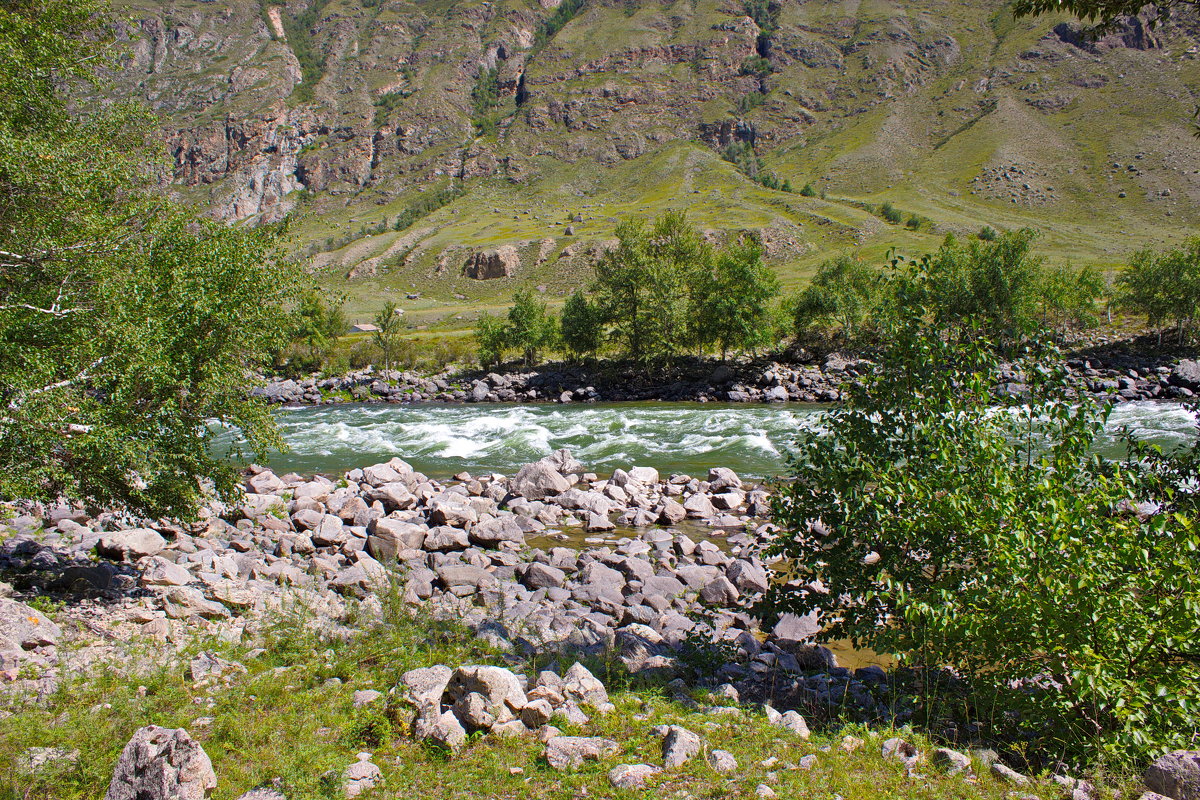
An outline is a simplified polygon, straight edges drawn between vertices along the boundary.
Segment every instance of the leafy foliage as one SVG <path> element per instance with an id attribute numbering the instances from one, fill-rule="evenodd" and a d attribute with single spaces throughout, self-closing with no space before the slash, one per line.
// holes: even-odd
<path id="1" fill-rule="evenodd" d="M 383 356 L 385 369 L 390 369 L 394 361 L 395 353 L 399 343 L 400 334 L 403 328 L 403 320 L 395 301 L 388 300 L 372 320 L 377 330 L 372 332 L 372 340 L 379 349 Z"/>
<path id="2" fill-rule="evenodd" d="M 453 182 L 448 185 L 433 191 L 411 205 L 397 216 L 392 227 L 394 231 L 405 231 L 420 219 L 449 204 L 465 194 L 466 190 L 461 183 Z"/>
<path id="3" fill-rule="evenodd" d="M 510 345 L 522 353 L 526 366 L 536 363 L 540 351 L 555 344 L 558 338 L 558 321 L 548 313 L 546 303 L 539 301 L 531 289 L 523 289 L 515 292 L 513 305 L 508 312 L 508 335 Z"/>
<path id="4" fill-rule="evenodd" d="M 1146 248 L 1135 253 L 1119 280 L 1118 302 L 1124 307 L 1146 316 L 1150 325 L 1156 327 L 1174 323 L 1181 344 L 1186 333 L 1194 327 L 1200 314 L 1200 236 L 1189 240 L 1180 248 L 1159 252 Z"/>
<path id="5" fill-rule="evenodd" d="M 543 44 L 551 39 L 584 8 L 586 0 L 563 0 L 551 15 L 542 24 L 538 29 L 535 36 L 535 47 Z"/>
<path id="6" fill-rule="evenodd" d="M 504 321 L 484 312 L 476 322 L 475 337 L 478 346 L 479 360 L 484 367 L 494 365 L 502 361 L 506 352 L 510 349 L 507 328 Z"/>
<path id="7" fill-rule="evenodd" d="M 1179 478 L 1195 479 L 1195 471 L 1149 470 L 1144 459 L 1122 464 L 1105 461 L 1094 450 L 1109 408 L 1074 395 L 1060 371 L 1033 357 L 1024 364 L 1031 395 L 995 406 L 996 351 L 983 335 L 952 337 L 925 322 L 934 315 L 909 302 L 890 323 L 876 371 L 827 415 L 822 433 L 803 436 L 792 457 L 792 477 L 779 494 L 776 514 L 789 533 L 776 541 L 772 552 L 784 558 L 789 580 L 772 587 L 766 606 L 771 612 L 822 612 L 825 639 L 845 638 L 918 666 L 949 667 L 968 681 L 976 714 L 995 707 L 1016 712 L 994 719 L 991 734 L 1033 744 L 1034 751 L 1123 765 L 1163 749 L 1190 744 L 1200 721 L 1200 636 L 1194 622 L 1200 606 L 1200 543 L 1195 504 Z M 924 298 L 933 260 L 928 257 L 903 279 L 900 296 Z"/>
<path id="8" fill-rule="evenodd" d="M 794 298 L 791 305 L 795 331 L 800 336 L 815 332 L 839 336 L 849 343 L 856 343 L 871 325 L 878 322 L 887 289 L 884 276 L 880 271 L 851 256 L 845 255 L 824 262 L 819 266 L 811 284 Z"/>
<path id="9" fill-rule="evenodd" d="M 285 12 L 280 17 L 286 36 L 287 42 L 295 55 L 301 69 L 302 81 L 293 88 L 293 99 L 298 102 L 312 102 L 315 86 L 324 75 L 326 56 L 319 48 L 313 39 L 312 31 L 329 0 L 309 0 L 302 10 L 293 15 Z"/>
<path id="10" fill-rule="evenodd" d="M 236 468 L 211 449 L 211 421 L 238 426 L 244 432 L 244 450 L 256 452 L 279 443 L 266 408 L 246 396 L 246 369 L 262 363 L 291 327 L 284 310 L 291 293 L 292 271 L 279 252 L 279 228 L 230 228 L 200 221 L 162 199 L 152 186 L 153 122 L 140 110 L 118 105 L 80 118 L 69 115 L 62 97 L 72 80 L 87 79 L 96 63 L 99 4 L 26 1 L 0 7 L 0 183 L 0 400 L 0 495 L 52 500 L 63 494 L 99 504 L 122 504 L 146 513 L 188 515 L 198 503 L 203 478 L 229 493 L 237 484 Z"/>
<path id="11" fill-rule="evenodd" d="M 615 229 L 619 245 L 603 255 L 596 264 L 596 301 L 611 337 L 630 358 L 641 361 L 660 360 L 677 354 L 688 346 L 690 304 L 689 293 L 698 283 L 698 277 L 712 260 L 712 249 L 680 213 L 668 212 L 649 227 L 639 220 L 625 220 Z"/>
<path id="12" fill-rule="evenodd" d="M 598 308 L 582 291 L 576 290 L 567 300 L 562 310 L 560 324 L 562 341 L 568 351 L 577 358 L 595 354 L 600 348 L 603 342 L 604 324 Z"/>
<path id="13" fill-rule="evenodd" d="M 700 346 L 717 345 L 725 359 L 729 350 L 753 350 L 775 343 L 775 333 L 772 322 L 771 302 L 779 295 L 779 280 L 763 261 L 761 244 L 756 240 L 750 240 L 717 252 L 712 268 L 701 276 L 694 302 L 695 308 L 692 318 L 695 328 L 694 339 Z"/>

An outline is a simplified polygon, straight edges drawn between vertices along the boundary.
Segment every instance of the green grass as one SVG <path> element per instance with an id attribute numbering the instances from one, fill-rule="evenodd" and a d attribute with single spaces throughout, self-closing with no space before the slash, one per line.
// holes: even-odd
<path id="1" fill-rule="evenodd" d="M 1003 798 L 1012 788 L 995 782 L 981 766 L 978 782 L 940 775 L 927 763 L 914 778 L 879 756 L 882 740 L 901 734 L 927 752 L 935 745 L 919 733 L 833 724 L 806 742 L 767 724 L 760 710 L 747 707 L 732 717 L 695 711 L 671 697 L 656 683 L 630 679 L 609 663 L 590 661 L 589 666 L 607 685 L 617 710 L 577 728 L 561 723 L 564 734 L 608 736 L 620 743 L 621 753 L 568 774 L 555 772 L 542 761 L 543 746 L 533 739 L 474 738 L 454 757 L 412 739 L 406 729 L 412 713 L 393 700 L 387 708 L 353 709 L 353 691 L 367 688 L 387 692 L 407 669 L 438 664 L 496 663 L 531 675 L 547 664 L 546 656 L 534 663 L 509 661 L 460 628 L 405 610 L 393 599 L 385 603 L 381 625 L 345 643 L 318 642 L 299 613 L 280 616 L 268 627 L 262 651 L 198 640 L 184 649 L 182 662 L 174 664 L 148 648 L 127 669 L 98 665 L 89 675 L 69 674 L 59 690 L 43 700 L 9 704 L 12 715 L 0 720 L 0 797 L 70 800 L 102 796 L 121 748 L 136 729 L 149 724 L 185 728 L 202 743 L 219 778 L 214 800 L 229 800 L 254 787 L 278 783 L 289 798 L 340 798 L 340 774 L 360 750 L 371 751 L 387 782 L 372 798 L 536 798 L 686 796 L 699 798 L 752 797 L 759 782 L 771 784 L 779 796 L 873 800 L 877 798 Z M 732 751 L 741 766 L 732 775 L 715 774 L 701 758 L 653 779 L 648 790 L 621 792 L 608 785 L 607 770 L 621 763 L 661 764 L 660 742 L 650 731 L 658 724 L 680 724 L 700 734 L 709 748 Z M 185 676 L 187 657 L 205 648 L 246 664 L 249 672 L 212 688 L 194 687 Z M 28 776 L 15 767 L 28 747 L 79 749 L 79 760 Z M 840 748 L 846 734 L 866 742 L 852 753 Z M 801 758 L 812 753 L 818 760 L 810 771 L 793 768 Z M 727 705 L 728 701 L 693 692 L 700 704 Z M 1058 790 L 1043 782 L 1029 791 L 1052 797 Z M 195 722 L 202 717 L 212 718 L 206 727 Z M 1101 796 L 1113 798 L 1112 785 Z"/>

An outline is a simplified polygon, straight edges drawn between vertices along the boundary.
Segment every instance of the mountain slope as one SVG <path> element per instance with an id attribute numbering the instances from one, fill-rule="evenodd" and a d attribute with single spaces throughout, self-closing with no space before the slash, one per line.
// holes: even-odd
<path id="1" fill-rule="evenodd" d="M 349 295 L 352 316 L 364 317 L 388 296 L 423 293 L 405 305 L 419 323 L 507 299 L 516 283 L 542 284 L 553 297 L 586 280 L 589 256 L 607 245 L 618 218 L 680 208 L 715 236 L 742 229 L 762 230 L 785 284 L 795 284 L 822 258 L 853 247 L 874 258 L 894 244 L 910 250 L 932 247 L 945 232 L 1034 225 L 1046 231 L 1042 246 L 1055 258 L 1114 266 L 1134 247 L 1180 239 L 1195 225 L 1200 194 L 1200 149 L 1188 123 L 1200 85 L 1200 25 L 1183 18 L 1153 32 L 1133 18 L 1117 33 L 1092 43 L 1067 19 L 1015 20 L 997 3 L 860 0 L 748 3 L 731 0 L 524 0 L 290 0 L 285 6 L 253 0 L 118 0 L 129 54 L 111 92 L 144 99 L 162 116 L 176 191 L 226 219 L 254 221 L 298 211 L 300 247 L 328 286 Z M 472 252 L 506 245 L 518 250 L 513 277 L 475 282 L 461 273 Z M 933 221 L 917 231 L 887 224 L 862 207 L 884 201 Z M 768 189 L 748 177 L 755 162 L 796 189 L 811 182 L 827 199 Z M 742 171 L 720 157 L 730 147 L 742 149 Z"/>

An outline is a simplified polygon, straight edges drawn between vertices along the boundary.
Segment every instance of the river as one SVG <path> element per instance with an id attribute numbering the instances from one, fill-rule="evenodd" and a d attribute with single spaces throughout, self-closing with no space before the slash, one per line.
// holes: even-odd
<path id="1" fill-rule="evenodd" d="M 277 413 L 281 432 L 291 451 L 270 456 L 267 463 L 278 472 L 320 473 L 330 475 L 398 456 L 432 477 L 444 478 L 461 471 L 509 473 L 560 448 L 569 448 L 580 461 L 601 475 L 629 465 L 652 466 L 664 474 L 680 472 L 700 476 L 713 466 L 726 466 L 747 477 L 766 478 L 785 472 L 785 453 L 801 429 L 819 425 L 823 406 L 677 403 L 604 403 L 600 404 L 548 405 L 344 405 L 282 409 Z M 1142 437 L 1167 447 L 1187 441 L 1194 432 L 1194 417 L 1175 403 L 1135 402 L 1116 407 L 1109 421 L 1110 434 L 1101 447 L 1108 455 L 1117 453 L 1115 431 L 1127 426 Z"/>

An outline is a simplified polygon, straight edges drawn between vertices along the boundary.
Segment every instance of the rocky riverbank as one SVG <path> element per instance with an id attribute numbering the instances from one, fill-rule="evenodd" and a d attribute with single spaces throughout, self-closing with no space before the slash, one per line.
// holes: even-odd
<path id="1" fill-rule="evenodd" d="M 231 723 L 210 708 L 248 676 L 248 667 L 208 649 L 221 642 L 253 659 L 284 616 L 316 637 L 319 649 L 379 636 L 397 603 L 424 618 L 461 625 L 510 664 L 557 664 L 529 675 L 488 663 L 426 663 L 403 673 L 395 686 L 353 688 L 354 731 L 399 718 L 411 737 L 455 754 L 486 733 L 485 744 L 514 737 L 537 744 L 539 764 L 570 773 L 597 761 L 608 786 L 622 791 L 656 785 L 689 768 L 726 781 L 745 774 L 755 797 L 775 797 L 783 772 L 819 770 L 866 747 L 910 785 L 927 781 L 924 765 L 959 782 L 948 788 L 977 785 L 979 774 L 998 788 L 1035 786 L 984 750 L 969 754 L 893 736 L 838 734 L 833 742 L 786 755 L 810 738 L 810 726 L 833 718 L 896 726 L 911 718 L 919 697 L 909 696 L 904 671 L 841 667 L 830 650 L 812 643 L 818 620 L 787 617 L 765 630 L 753 607 L 771 578 L 771 565 L 761 553 L 777 530 L 765 520 L 770 496 L 727 469 L 713 468 L 703 478 L 632 467 L 603 480 L 562 450 L 508 476 L 460 474 L 447 483 L 432 480 L 398 459 L 347 472 L 336 480 L 249 469 L 242 498 L 235 504 L 212 503 L 195 524 L 88 514 L 78 507 L 15 507 L 2 525 L 0 604 L 0 693 L 13 710 L 51 696 L 73 676 L 97 672 L 139 680 L 147 662 L 174 666 L 194 694 L 193 731 Z M 140 727 L 114 763 L 107 798 L 206 798 L 219 781 L 203 745 L 187 729 Z M 604 684 L 578 658 L 616 664 L 628 680 L 658 686 L 676 710 L 666 713 L 615 707 Z M 325 796 L 355 797 L 383 789 L 385 774 L 369 749 L 345 766 L 319 776 Z M 23 751 L 23 774 L 74 767 L 79 752 L 34 746 Z M 295 690 L 309 678 L 284 666 L 261 670 L 244 704 L 266 691 Z M 1146 778 L 1150 788 L 1172 787 L 1192 762 L 1177 759 Z M 1096 786 L 1057 774 L 1055 789 L 1076 800 L 1096 800 Z M 631 724 L 646 727 L 657 755 L 621 741 L 616 731 Z M 278 782 L 243 795 L 246 800 L 300 797 Z M 767 739 L 749 751 L 735 744 L 751 730 Z M 337 691 L 342 680 L 330 676 L 310 691 Z M 691 537 L 677 528 L 687 520 L 704 533 Z M 585 548 L 561 547 L 561 539 L 583 537 Z M 147 679 L 138 697 L 164 691 Z M 703 690 L 708 706 L 692 699 Z"/>
<path id="2" fill-rule="evenodd" d="M 489 642 L 517 652 L 613 652 L 629 670 L 687 675 L 686 654 L 717 642 L 739 653 L 706 680 L 746 682 L 741 690 L 758 696 L 769 682 L 771 695 L 826 702 L 853 696 L 871 716 L 881 713 L 871 689 L 883 679 L 881 670 L 839 671 L 829 651 L 804 644 L 816 631 L 813 621 L 788 620 L 762 638 L 750 607 L 767 585 L 769 570 L 759 551 L 775 529 L 763 520 L 770 505 L 765 489 L 745 484 L 732 471 L 715 467 L 704 479 L 633 467 L 601 480 L 563 450 L 510 476 L 461 474 L 447 484 L 429 479 L 398 459 L 349 472 L 337 481 L 251 469 L 242 501 L 232 506 L 213 504 L 196 524 L 144 520 L 133 523 L 111 514 L 92 518 L 77 508 L 63 507 L 17 516 L 6 524 L 13 531 L 0 548 L 0 567 L 19 595 L 61 597 L 69 601 L 64 613 L 110 626 L 128 636 L 170 643 L 198 630 L 233 642 L 252 635 L 265 616 L 291 602 L 315 611 L 314 622 L 328 635 L 351 635 L 345 624 L 358 604 L 378 603 L 375 594 L 395 584 L 407 602 L 438 616 L 460 620 Z M 47 691 L 65 667 L 56 652 L 57 626 L 35 610 L 0 651 L 5 679 Z M 581 550 L 553 545 L 575 530 L 596 544 Z M 708 533 L 698 541 L 670 527 L 687 519 Z M 19 602 L 5 599 L 6 617 L 16 619 L 27 613 Z M 618 525 L 631 533 L 614 539 Z"/>
<path id="3" fill-rule="evenodd" d="M 742 403 L 837 402 L 845 386 L 870 374 L 871 360 L 833 354 L 818 363 L 799 364 L 768 361 L 723 364 L 697 359 L 683 361 L 652 377 L 634 369 L 622 370 L 611 365 L 593 369 L 564 365 L 496 372 L 447 372 L 427 377 L 406 371 L 366 369 L 341 376 L 273 379 L 252 392 L 276 404 L 324 404 L 350 402 L 401 403 L 438 402 L 465 403 L 510 402 L 613 402 L 645 400 Z M 1190 398 L 1200 391 L 1200 363 L 1168 354 L 1137 355 L 1118 349 L 1069 358 L 1063 363 L 1076 390 L 1117 403 L 1142 400 Z M 1025 391 L 1024 376 L 1016 368 L 1007 368 L 1000 374 L 996 392 L 1013 394 Z"/>

